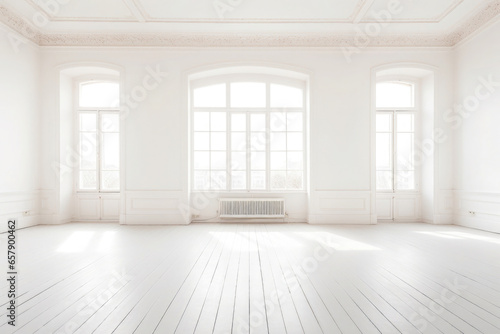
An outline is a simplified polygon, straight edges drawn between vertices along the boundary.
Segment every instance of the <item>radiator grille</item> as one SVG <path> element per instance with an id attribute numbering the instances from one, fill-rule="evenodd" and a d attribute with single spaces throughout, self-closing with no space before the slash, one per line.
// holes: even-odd
<path id="1" fill-rule="evenodd" d="M 285 217 L 285 204 L 284 199 L 220 199 L 220 203 L 219 214 L 221 218 L 281 218 Z"/>

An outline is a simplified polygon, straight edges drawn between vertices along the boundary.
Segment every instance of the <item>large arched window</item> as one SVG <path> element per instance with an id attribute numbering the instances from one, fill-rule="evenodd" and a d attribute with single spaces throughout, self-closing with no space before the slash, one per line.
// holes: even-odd
<path id="1" fill-rule="evenodd" d="M 77 181 L 79 191 L 120 191 L 120 181 L 119 164 L 120 160 L 119 127 L 119 83 L 111 81 L 84 81 L 77 84 L 78 98 L 77 97 L 78 131 L 79 171 Z"/>
<path id="2" fill-rule="evenodd" d="M 377 110 L 376 117 L 376 175 L 378 191 L 411 191 L 417 188 L 415 161 L 414 162 L 417 124 L 416 119 L 415 86 L 412 82 L 383 81 L 376 84 L 376 106 Z"/>
<path id="3" fill-rule="evenodd" d="M 199 79 L 191 82 L 190 98 L 191 116 L 192 189 L 198 191 L 210 190 L 225 191 L 300 191 L 305 189 L 305 82 L 276 76 L 258 75 L 232 75 Z"/>

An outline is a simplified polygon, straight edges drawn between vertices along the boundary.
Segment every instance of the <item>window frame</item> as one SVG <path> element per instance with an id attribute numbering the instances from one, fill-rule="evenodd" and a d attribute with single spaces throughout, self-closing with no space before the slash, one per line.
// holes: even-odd
<path id="1" fill-rule="evenodd" d="M 421 169 L 414 160 L 414 181 L 415 185 L 414 189 L 397 189 L 397 136 L 398 132 L 396 119 L 398 114 L 412 114 L 414 118 L 414 130 L 413 132 L 414 136 L 413 153 L 416 154 L 417 150 L 417 145 L 420 141 L 420 136 L 422 129 L 421 125 L 420 104 L 420 91 L 419 82 L 412 78 L 401 78 L 399 75 L 397 78 L 389 77 L 385 77 L 377 80 L 376 85 L 380 83 L 399 83 L 413 85 L 412 93 L 413 103 L 413 107 L 386 108 L 375 108 L 375 117 L 381 114 L 390 114 L 392 123 L 391 140 L 392 140 L 391 157 L 392 179 L 392 189 L 385 190 L 377 188 L 377 183 L 375 184 L 377 193 L 384 193 L 389 194 L 404 193 L 408 194 L 413 193 L 419 193 L 421 185 L 420 179 Z M 375 164 L 375 174 L 379 171 L 376 167 L 376 161 Z M 375 134 L 379 133 L 375 127 Z M 376 153 L 375 155 L 375 162 L 376 160 Z"/>
<path id="2" fill-rule="evenodd" d="M 190 192 L 207 192 L 230 193 L 234 194 L 243 193 L 306 193 L 308 188 L 307 169 L 307 140 L 308 136 L 307 131 L 308 127 L 307 114 L 307 82 L 297 79 L 265 74 L 233 74 L 231 75 L 221 75 L 192 80 L 189 84 L 189 99 L 190 131 L 189 135 L 190 143 L 190 188 Z M 224 112 L 226 116 L 226 172 L 227 176 L 225 189 L 208 188 L 204 189 L 195 189 L 195 183 L 194 148 L 194 136 L 195 132 L 193 124 L 195 112 Z M 302 159 L 303 163 L 302 170 L 302 189 L 271 189 L 271 153 L 269 137 L 272 132 L 270 128 L 271 112 L 302 112 Z M 266 145 L 265 149 L 266 159 L 266 185 L 265 189 L 251 189 L 251 161 L 250 156 L 252 152 L 250 138 L 251 134 L 250 123 L 251 114 L 266 114 Z M 232 114 L 246 114 L 246 170 L 246 189 L 232 189 L 231 178 L 231 160 L 232 151 L 230 138 L 232 133 L 231 128 L 231 118 Z M 231 107 L 230 83 L 249 82 L 264 83 L 266 88 L 266 106 L 261 108 Z M 271 108 L 271 84 L 283 85 L 301 89 L 303 97 L 302 108 Z M 226 84 L 226 107 L 194 107 L 194 90 L 198 88 L 218 84 Z M 292 171 L 287 168 L 286 172 Z"/>
<path id="3" fill-rule="evenodd" d="M 120 81 L 114 77 L 108 76 L 99 76 L 98 80 L 95 76 L 83 76 L 74 81 L 74 121 L 75 135 L 74 140 L 76 147 L 76 151 L 78 158 L 76 170 L 74 177 L 75 188 L 77 193 L 120 193 L 122 185 L 121 174 L 121 147 L 119 147 L 120 152 L 119 153 L 120 157 L 119 160 L 120 164 L 118 169 L 120 186 L 118 190 L 108 190 L 102 189 L 101 180 L 102 179 L 101 175 L 103 171 L 102 164 L 103 134 L 101 127 L 102 119 L 102 115 L 108 114 L 112 114 L 120 116 L 120 107 L 100 107 L 96 108 L 88 107 L 80 107 L 80 88 L 82 84 L 97 83 L 115 83 L 120 87 Z M 80 160 L 80 134 L 82 133 L 80 129 L 80 114 L 95 114 L 96 116 L 96 175 L 96 189 L 84 189 L 80 188 L 80 173 L 81 169 Z M 120 139 L 121 137 L 121 122 L 119 122 L 119 126 L 118 133 Z"/>

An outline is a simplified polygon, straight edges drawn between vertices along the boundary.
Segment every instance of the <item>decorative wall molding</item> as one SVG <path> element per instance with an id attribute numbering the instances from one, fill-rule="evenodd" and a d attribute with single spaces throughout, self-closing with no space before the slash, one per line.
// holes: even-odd
<path id="1" fill-rule="evenodd" d="M 462 226 L 484 230 L 497 233 L 500 233 L 500 193 L 496 192 L 485 192 L 463 191 L 455 191 L 455 211 L 454 223 Z"/>
<path id="2" fill-rule="evenodd" d="M 2 222 L 0 225 L 0 233 L 7 231 L 7 219 L 17 219 L 17 228 L 23 228 L 37 225 L 39 222 L 40 212 L 39 195 L 39 191 L 29 191 L 25 192 L 16 192 L 0 193 L 0 219 Z"/>
<path id="3" fill-rule="evenodd" d="M 372 202 L 372 193 L 369 191 L 313 191 L 310 196 L 309 215 L 308 221 L 312 224 L 372 224 L 376 223 L 373 218 L 375 214 L 371 212 Z"/>
<path id="4" fill-rule="evenodd" d="M 26 38 L 41 46 L 78 46 L 101 47 L 230 47 L 356 47 L 360 48 L 371 47 L 450 47 L 454 46 L 472 34 L 478 31 L 494 18 L 500 14 L 500 0 L 495 0 L 489 2 L 470 18 L 452 32 L 439 34 L 406 34 L 380 35 L 367 38 L 351 33 L 346 34 L 326 33 L 266 33 L 256 34 L 250 33 L 242 34 L 202 33 L 119 33 L 113 34 L 99 33 L 95 34 L 81 33 L 42 33 L 28 20 L 20 17 L 12 11 L 0 5 L 0 21 L 19 33 Z"/>
<path id="5" fill-rule="evenodd" d="M 184 225 L 189 223 L 185 218 L 181 210 L 185 195 L 183 191 L 170 191 L 142 190 L 140 191 L 124 191 L 122 194 L 125 200 L 125 208 L 120 217 L 120 224 L 141 225 Z"/>

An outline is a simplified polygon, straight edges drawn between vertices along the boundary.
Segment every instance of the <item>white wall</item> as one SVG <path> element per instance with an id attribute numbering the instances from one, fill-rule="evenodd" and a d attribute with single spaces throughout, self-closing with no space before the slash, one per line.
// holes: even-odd
<path id="1" fill-rule="evenodd" d="M 422 219 L 427 222 L 435 222 L 434 215 L 435 185 L 434 181 L 435 177 L 435 166 L 434 156 L 435 142 L 431 141 L 433 139 L 435 114 L 435 90 L 434 85 L 435 75 L 428 75 L 422 79 L 420 84 L 421 90 L 421 102 L 420 119 L 422 126 L 421 141 L 422 145 L 419 150 L 421 158 L 421 185 L 422 199 L 421 203 L 422 207 Z"/>
<path id="2" fill-rule="evenodd" d="M 297 69 L 311 74 L 310 137 L 310 194 L 291 196 L 294 220 L 316 223 L 375 223 L 371 171 L 371 69 L 382 64 L 405 62 L 416 62 L 432 65 L 438 68 L 439 74 L 436 88 L 440 91 L 436 103 L 440 111 L 451 104 L 452 54 L 445 50 L 404 49 L 366 50 L 354 57 L 350 64 L 338 50 L 238 49 L 176 49 L 158 48 L 136 49 L 44 48 L 41 59 L 43 85 L 42 89 L 43 135 L 43 183 L 48 204 L 52 203 L 50 189 L 57 188 L 57 182 L 49 166 L 58 153 L 54 146 L 57 141 L 52 120 L 57 117 L 57 66 L 70 63 L 93 62 L 116 64 L 124 69 L 123 96 L 130 101 L 124 116 L 123 136 L 125 146 L 124 155 L 124 182 L 122 186 L 125 209 L 121 218 L 121 223 L 184 223 L 184 218 L 179 208 L 180 203 L 188 206 L 188 144 L 187 73 L 196 68 L 217 64 L 255 64 Z M 159 79 L 158 87 L 148 92 L 144 100 L 136 104 L 131 97 L 143 83 L 148 74 L 147 67 L 168 71 L 168 77 Z M 216 207 L 211 201 L 201 209 L 201 218 L 215 216 Z M 439 168 L 450 170 L 451 161 L 443 154 Z M 446 179 L 442 189 L 451 189 L 451 185 Z"/>
<path id="3" fill-rule="evenodd" d="M 457 48 L 455 68 L 456 75 L 455 96 L 455 104 L 467 106 L 461 111 L 449 115 L 449 120 L 455 125 L 455 173 L 454 177 L 456 186 L 456 222 L 461 225 L 500 232 L 500 23 L 499 21 L 463 45 Z M 483 79 L 487 81 L 492 80 L 495 84 L 486 85 L 482 84 Z"/>
<path id="4" fill-rule="evenodd" d="M 16 40 L 15 34 L 0 24 L 0 167 L 0 231 L 6 231 L 7 219 L 16 217 L 19 221 L 18 227 L 30 226 L 38 222 L 39 205 L 38 201 L 39 175 L 38 171 L 39 163 L 40 134 L 39 127 L 39 52 L 38 47 L 28 44 L 19 45 L 10 43 Z"/>
<path id="5" fill-rule="evenodd" d="M 59 222 L 68 222 L 73 220 L 74 216 L 74 185 L 75 169 L 73 168 L 78 162 L 76 153 L 74 125 L 75 118 L 74 101 L 73 80 L 69 75 L 60 74 L 60 90 L 59 94 L 60 106 L 59 118 L 60 116 L 59 139 L 59 151 L 61 166 L 59 173 Z"/>

